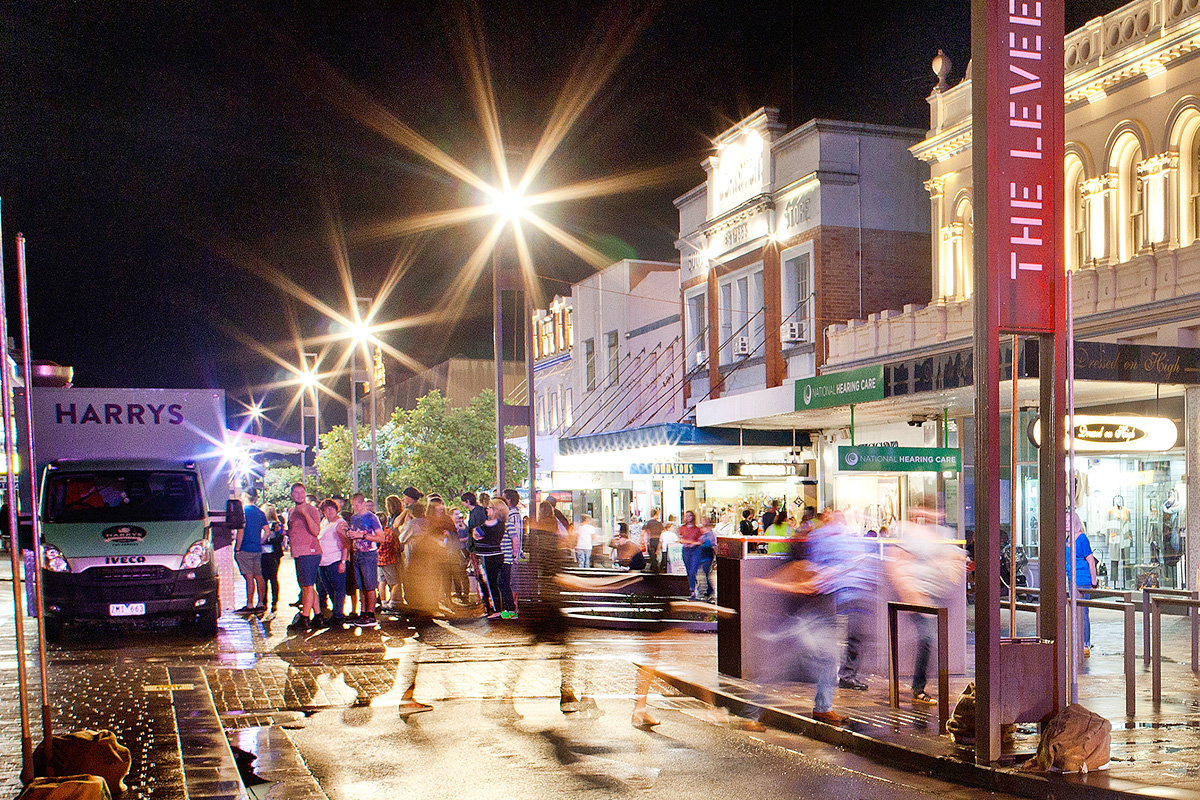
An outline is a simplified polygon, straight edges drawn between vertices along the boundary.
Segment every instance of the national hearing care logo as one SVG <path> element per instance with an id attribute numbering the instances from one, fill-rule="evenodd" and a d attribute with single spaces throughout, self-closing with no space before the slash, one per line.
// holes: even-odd
<path id="1" fill-rule="evenodd" d="M 803 391 L 803 401 L 806 406 L 811 404 L 812 398 L 813 397 L 812 386 L 806 385 Z"/>
<path id="2" fill-rule="evenodd" d="M 859 456 L 857 452 L 851 451 L 846 453 L 844 459 L 847 466 L 852 467 L 858 464 L 859 460 Z"/>

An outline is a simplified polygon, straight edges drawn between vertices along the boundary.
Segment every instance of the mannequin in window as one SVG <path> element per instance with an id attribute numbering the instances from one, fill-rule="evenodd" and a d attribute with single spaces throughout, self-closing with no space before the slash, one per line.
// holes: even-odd
<path id="1" fill-rule="evenodd" d="M 1121 570 L 1122 562 L 1128 562 L 1128 540 L 1130 517 L 1129 509 L 1125 507 L 1125 502 L 1122 495 L 1115 495 L 1112 500 L 1112 504 L 1108 511 L 1106 529 L 1108 534 L 1110 573 L 1110 580 L 1115 588 L 1124 585 L 1124 576 Z"/>
<path id="2" fill-rule="evenodd" d="M 1178 586 L 1177 577 L 1177 569 L 1182 553 L 1182 546 L 1180 524 L 1182 505 L 1177 491 L 1173 488 L 1168 491 L 1166 499 L 1161 508 L 1162 538 L 1162 551 L 1165 573 L 1164 578 L 1167 586 Z"/>

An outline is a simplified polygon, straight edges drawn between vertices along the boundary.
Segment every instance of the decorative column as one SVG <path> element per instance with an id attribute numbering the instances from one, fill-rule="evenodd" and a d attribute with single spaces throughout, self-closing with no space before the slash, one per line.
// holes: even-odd
<path id="1" fill-rule="evenodd" d="M 1144 236 L 1147 243 L 1154 246 L 1169 244 L 1176 247 L 1180 237 L 1169 211 L 1172 206 L 1171 195 L 1178 169 L 1178 153 L 1160 153 L 1136 164 L 1136 169 L 1143 193 Z"/>
<path id="2" fill-rule="evenodd" d="M 1094 264 L 1107 263 L 1115 252 L 1115 227 L 1111 224 L 1114 195 L 1117 184 L 1117 173 L 1107 173 L 1083 181 L 1081 189 L 1086 211 L 1087 246 L 1088 250 L 1086 260 Z"/>
<path id="3" fill-rule="evenodd" d="M 943 225 L 942 200 L 946 175 L 932 177 L 924 182 L 924 186 L 929 193 L 931 202 L 931 254 L 932 266 L 931 287 L 936 298 L 940 299 L 942 295 L 941 264 L 941 232 Z"/>

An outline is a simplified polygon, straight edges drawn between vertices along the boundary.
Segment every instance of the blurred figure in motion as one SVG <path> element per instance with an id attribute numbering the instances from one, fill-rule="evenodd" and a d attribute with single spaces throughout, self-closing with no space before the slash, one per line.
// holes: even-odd
<path id="1" fill-rule="evenodd" d="M 937 607 L 951 590 L 962 583 L 965 575 L 965 552 L 951 542 L 953 531 L 941 524 L 941 514 L 934 509 L 914 508 L 909 512 L 909 519 L 896 521 L 893 526 L 893 533 L 899 536 L 894 558 L 888 560 L 889 575 L 902 602 Z M 931 705 L 937 702 L 925 691 L 929 658 L 935 623 L 931 614 L 910 614 L 917 632 L 912 688 L 913 705 Z"/>
<path id="2" fill-rule="evenodd" d="M 846 618 L 846 639 L 838 675 L 838 688 L 865 691 L 869 686 L 857 677 L 864 649 L 870 641 L 874 602 L 880 563 L 867 541 L 851 532 L 841 511 L 827 511 L 823 525 L 814 529 L 810 507 L 805 510 L 803 547 L 813 565 L 830 575 L 828 589 L 833 593 L 837 614 Z"/>
<path id="3" fill-rule="evenodd" d="M 689 589 L 689 600 L 697 600 L 697 579 L 700 563 L 700 554 L 703 532 L 697 524 L 695 512 L 689 510 L 684 513 L 683 523 L 678 530 L 679 541 L 682 546 L 684 564 L 687 576 Z"/>
<path id="4" fill-rule="evenodd" d="M 612 545 L 615 551 L 615 559 L 617 566 L 626 568 L 632 571 L 640 571 L 645 569 L 646 563 L 641 546 L 631 540 L 627 523 L 622 522 L 618 524 L 618 530 Z"/>
<path id="5" fill-rule="evenodd" d="M 776 621 L 760 635 L 769 645 L 773 661 L 768 667 L 771 681 L 807 680 L 816 684 L 812 714 L 813 719 L 832 725 L 840 725 L 846 720 L 832 709 L 837 681 L 838 661 L 830 645 L 838 640 L 835 593 L 838 584 L 835 568 L 819 564 L 803 557 L 802 547 L 798 545 L 791 548 L 791 557 L 770 575 L 749 582 L 755 591 L 749 593 L 743 588 L 742 607 L 752 604 L 775 609 Z M 757 720 L 750 724 L 757 728 Z"/>
<path id="6" fill-rule="evenodd" d="M 716 599 L 716 589 L 713 578 L 716 546 L 716 532 L 710 520 L 706 517 L 701 523 L 702 535 L 699 558 L 699 566 L 697 576 L 697 593 L 699 589 L 699 577 L 704 577 L 705 591 L 703 600 L 714 603 Z"/>

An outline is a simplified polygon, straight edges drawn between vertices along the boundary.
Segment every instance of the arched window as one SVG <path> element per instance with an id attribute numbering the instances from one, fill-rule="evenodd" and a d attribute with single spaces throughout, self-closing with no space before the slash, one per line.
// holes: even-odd
<path id="1" fill-rule="evenodd" d="M 1064 211 L 1065 258 L 1068 269 L 1073 270 L 1081 268 L 1088 261 L 1086 211 L 1083 189 L 1084 169 L 1083 164 L 1077 155 L 1071 154 L 1066 157 L 1064 168 L 1064 186 L 1065 190 Z"/>
<path id="2" fill-rule="evenodd" d="M 961 249 L 957 279 L 958 296 L 964 299 L 971 297 L 973 290 L 973 211 L 970 197 L 963 197 L 958 203 L 955 210 L 955 221 L 961 232 Z"/>
<path id="3" fill-rule="evenodd" d="M 1137 173 L 1137 165 L 1144 157 L 1140 141 L 1131 133 L 1123 133 L 1113 147 L 1110 167 L 1117 177 L 1114 229 L 1117 235 L 1117 255 L 1120 262 L 1129 261 L 1145 245 L 1144 202 L 1142 183 Z"/>

